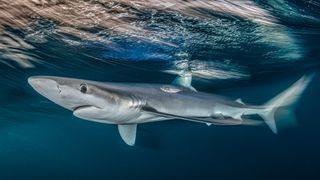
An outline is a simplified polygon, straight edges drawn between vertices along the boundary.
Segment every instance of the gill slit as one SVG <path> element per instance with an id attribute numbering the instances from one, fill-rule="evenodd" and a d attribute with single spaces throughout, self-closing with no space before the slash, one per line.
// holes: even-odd
<path id="1" fill-rule="evenodd" d="M 130 96 L 130 98 L 132 102 L 131 106 L 130 108 L 136 111 L 140 111 L 142 107 L 146 105 L 146 101 L 145 98 L 138 96 L 132 95 L 134 96 Z"/>

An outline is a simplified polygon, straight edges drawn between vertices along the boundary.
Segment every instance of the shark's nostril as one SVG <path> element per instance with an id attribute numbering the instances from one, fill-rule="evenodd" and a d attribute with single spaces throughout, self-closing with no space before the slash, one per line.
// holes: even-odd
<path id="1" fill-rule="evenodd" d="M 61 94 L 61 90 L 59 85 L 57 83 L 57 89 L 59 90 L 59 94 Z"/>

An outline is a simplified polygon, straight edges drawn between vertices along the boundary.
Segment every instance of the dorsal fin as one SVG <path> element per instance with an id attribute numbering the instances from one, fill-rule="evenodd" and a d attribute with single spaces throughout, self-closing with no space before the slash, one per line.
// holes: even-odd
<path id="1" fill-rule="evenodd" d="M 193 86 L 192 88 L 191 82 L 192 84 L 192 74 L 190 73 L 184 73 L 184 74 L 177 76 L 172 83 L 174 85 L 182 86 L 190 89 L 194 91 L 196 91 L 196 90 Z"/>
<path id="2" fill-rule="evenodd" d="M 241 104 L 245 105 L 242 100 L 243 99 L 239 98 L 235 100 L 237 102 Z"/>
<path id="3" fill-rule="evenodd" d="M 133 146 L 135 143 L 136 138 L 136 134 L 137 124 L 129 124 L 123 125 L 119 124 L 118 126 L 118 130 L 120 134 L 121 137 L 125 143 L 131 146 Z"/>

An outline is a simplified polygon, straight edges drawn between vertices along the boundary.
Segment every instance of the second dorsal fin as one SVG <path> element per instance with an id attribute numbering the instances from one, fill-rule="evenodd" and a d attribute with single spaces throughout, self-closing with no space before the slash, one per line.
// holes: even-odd
<path id="1" fill-rule="evenodd" d="M 241 98 L 239 98 L 235 100 L 237 102 L 241 104 L 245 105 L 245 102 L 244 104 Z"/>

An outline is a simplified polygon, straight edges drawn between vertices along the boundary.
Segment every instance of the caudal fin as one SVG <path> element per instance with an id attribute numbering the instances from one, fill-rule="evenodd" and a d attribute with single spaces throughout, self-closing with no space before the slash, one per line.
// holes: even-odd
<path id="1" fill-rule="evenodd" d="M 312 79 L 314 75 L 315 74 L 310 74 L 312 75 L 306 75 L 301 78 L 287 89 L 276 96 L 264 104 L 265 109 L 258 114 L 263 118 L 265 122 L 275 134 L 279 131 L 277 125 L 282 125 L 282 127 L 286 127 L 294 125 L 296 122 L 294 112 L 295 107 L 297 103 L 297 102 L 309 83 Z M 275 113 L 278 112 L 279 110 L 279 117 L 275 118 Z"/>

